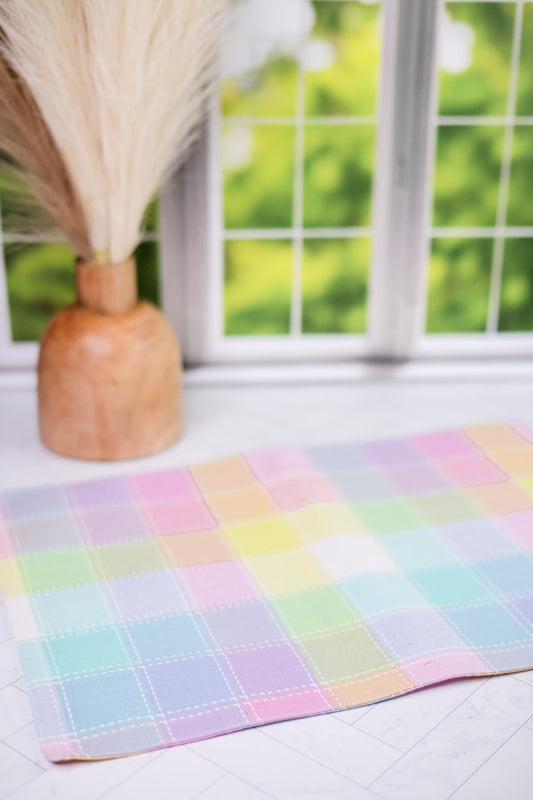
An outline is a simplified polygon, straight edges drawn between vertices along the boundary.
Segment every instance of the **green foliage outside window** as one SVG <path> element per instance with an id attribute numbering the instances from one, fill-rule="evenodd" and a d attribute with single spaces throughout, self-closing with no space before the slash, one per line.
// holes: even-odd
<path id="1" fill-rule="evenodd" d="M 248 127 L 233 125 L 224 127 L 222 133 L 222 143 L 226 166 L 224 188 L 225 224 L 227 228 L 283 228 L 292 226 L 294 166 L 294 128 L 285 126 L 258 126 Z"/>
<path id="2" fill-rule="evenodd" d="M 448 69 L 441 70 L 439 92 L 439 113 L 443 115 L 505 115 L 510 74 L 512 44 L 515 7 L 514 3 L 491 3 L 461 2 L 447 5 L 447 24 L 444 31 L 460 42 L 460 52 L 455 55 L 456 64 L 448 63 Z M 461 51 L 464 60 L 461 64 Z"/>
<path id="3" fill-rule="evenodd" d="M 75 283 L 74 254 L 68 245 L 60 242 L 56 243 L 8 244 L 4 246 L 4 254 L 10 310 L 12 341 L 33 341 L 39 339 L 49 319 L 57 310 L 75 301 Z M 158 304 L 157 242 L 143 242 L 137 247 L 136 254 L 139 293 L 140 297 Z"/>
<path id="4" fill-rule="evenodd" d="M 525 239 L 508 239 L 505 246 L 500 309 L 500 331 L 533 331 L 533 238 Z"/>
<path id="5" fill-rule="evenodd" d="M 492 239 L 458 239 L 446 238 L 433 240 L 429 278 L 427 326 L 429 333 L 480 333 L 485 330 L 488 307 L 491 262 L 493 243 Z"/>
<path id="6" fill-rule="evenodd" d="M 9 300 L 12 337 L 14 341 L 30 341 L 39 339 L 49 318 L 60 308 L 73 302 L 75 298 L 75 282 L 72 250 L 68 246 L 61 243 L 44 243 L 42 244 L 12 244 L 4 246 L 4 252 Z"/>
<path id="7" fill-rule="evenodd" d="M 435 190 L 433 210 L 433 225 L 438 226 L 495 226 L 496 218 L 504 133 L 503 127 L 490 125 L 468 126 L 459 126 L 441 126 L 438 131 L 435 173 Z"/>
<path id="8" fill-rule="evenodd" d="M 337 126 L 315 125 L 306 126 L 304 165 L 304 227 L 364 227 L 369 225 L 371 220 L 371 196 L 374 161 L 374 149 L 375 129 L 371 124 Z"/>
<path id="9" fill-rule="evenodd" d="M 225 305 L 227 310 L 225 325 L 225 334 L 231 336 L 248 334 L 251 330 L 257 335 L 279 335 L 288 334 L 290 330 L 292 257 L 292 242 L 288 240 L 241 240 L 226 242 L 226 255 Z M 251 293 L 248 288 L 261 283 L 261 293 Z"/>
<path id="10" fill-rule="evenodd" d="M 366 326 L 366 299 L 370 253 L 370 239 L 362 238 L 329 240 L 309 239 L 304 242 L 303 267 L 303 323 L 303 333 L 364 333 Z M 328 276 L 327 283 L 324 282 L 324 275 Z"/>
<path id="11" fill-rule="evenodd" d="M 335 52 L 335 58 L 321 69 L 313 69 L 307 72 L 305 83 L 305 111 L 308 116 L 337 115 L 374 115 L 376 108 L 378 91 L 379 37 L 380 6 L 376 3 L 368 4 L 353 2 L 330 2 L 323 0 L 314 3 L 316 18 L 312 36 L 315 41 L 328 43 Z"/>

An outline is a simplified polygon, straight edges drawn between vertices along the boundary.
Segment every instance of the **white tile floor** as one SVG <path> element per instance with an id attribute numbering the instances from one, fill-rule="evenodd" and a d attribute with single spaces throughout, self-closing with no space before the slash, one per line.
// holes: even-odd
<path id="1" fill-rule="evenodd" d="M 29 705 L 3 606 L 0 602 L 0 798 L 12 800 L 132 800 L 168 798 L 214 800 L 248 800 L 297 798 L 367 800 L 530 800 L 533 796 L 533 671 L 485 679 L 455 681 L 375 705 L 308 719 L 281 723 L 168 750 L 101 762 L 51 765 L 42 757 L 34 732 Z M 511 385 L 363 384 L 349 386 L 217 389 L 188 390 L 188 434 L 178 446 L 151 460 L 119 465 L 80 464 L 44 452 L 36 440 L 34 396 L 29 392 L 0 394 L 0 488 L 76 479 L 117 472 L 145 470 L 207 458 L 273 441 L 313 442 L 409 433 L 418 430 L 485 420 L 525 418 L 532 422 L 530 382 Z"/>

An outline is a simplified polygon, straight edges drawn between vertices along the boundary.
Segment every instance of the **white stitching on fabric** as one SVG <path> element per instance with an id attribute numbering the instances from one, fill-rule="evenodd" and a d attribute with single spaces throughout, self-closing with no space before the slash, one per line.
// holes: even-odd
<path id="1" fill-rule="evenodd" d="M 201 616 L 202 621 L 207 629 L 203 616 L 196 609 L 196 614 L 192 614 L 192 620 L 198 634 L 208 650 L 213 657 L 216 667 L 231 696 L 237 704 L 244 720 L 248 723 L 248 717 L 239 701 L 239 699 L 236 695 L 234 689 L 230 684 L 224 671 L 219 661 L 220 649 L 209 645 L 214 644 L 207 640 L 203 630 L 198 623 L 197 616 Z M 179 592 L 180 596 L 184 594 L 184 599 L 188 600 L 188 596 L 178 580 L 178 576 L 173 568 L 172 573 L 172 578 Z M 161 546 L 164 554 L 168 556 L 165 544 L 162 542 Z M 191 479 L 194 481 L 192 474 Z"/>
<path id="2" fill-rule="evenodd" d="M 181 608 L 175 610 L 169 609 L 157 614 L 148 614 L 129 618 L 123 616 L 123 624 L 129 625 L 146 621 L 156 620 L 187 615 L 198 610 L 193 605 L 189 607 Z M 63 634 L 91 631 L 112 627 L 115 623 L 110 619 L 94 625 L 85 625 L 68 628 L 58 628 L 49 632 L 46 637 L 53 637 Z M 426 602 L 423 606 L 417 606 L 413 604 L 403 604 L 371 614 L 365 615 L 364 622 L 373 621 L 399 610 L 416 610 L 421 609 L 426 610 L 430 609 L 434 610 L 438 607 Z M 494 604 L 494 598 L 488 598 L 484 600 L 454 604 L 439 605 L 439 609 L 473 608 Z M 255 600 L 272 599 L 263 595 L 256 598 L 247 598 L 242 601 L 208 607 L 205 611 L 218 611 L 242 606 Z M 529 597 L 533 594 L 533 590 L 505 593 L 504 599 L 520 599 Z M 50 591 L 28 594 L 32 601 L 36 600 L 43 595 L 47 596 L 61 591 L 60 589 Z M 306 593 L 308 589 L 271 597 L 286 597 Z M 360 613 L 348 604 L 348 608 L 357 615 L 355 622 L 359 622 L 361 618 Z M 321 632 L 328 633 L 330 629 L 318 629 L 317 634 Z M 304 635 L 313 636 L 313 632 Z M 326 587 L 333 584 L 325 584 Z M 337 628 L 332 628 L 332 632 Z"/>
<path id="3" fill-rule="evenodd" d="M 151 725 L 157 725 L 157 717 L 151 716 L 149 717 L 133 717 L 118 721 L 110 725 L 92 726 L 79 730 L 80 738 L 85 739 L 95 738 L 100 737 L 105 728 L 109 734 L 116 733 L 136 728 L 139 721 L 144 721 Z M 200 716 L 211 714 L 230 709 L 240 710 L 237 702 L 233 702 L 214 707 L 196 711 L 194 713 L 184 714 L 177 712 L 168 714 L 168 721 L 196 718 Z M 45 739 L 40 742 L 55 741 L 54 739 Z M 134 724 L 127 725 L 123 725 L 124 722 L 134 722 Z M 250 726 L 249 719 L 246 724 Z M 92 731 L 98 731 L 94 733 L 89 733 Z"/>
<path id="4" fill-rule="evenodd" d="M 64 731 L 65 725 L 63 709 L 57 705 L 57 699 L 55 695 L 55 690 L 61 693 L 69 721 L 72 726 L 72 730 L 75 732 L 76 728 L 69 702 L 65 695 L 62 683 L 58 683 L 50 681 L 39 684 L 43 686 L 46 685 L 51 687 L 52 702 L 59 724 L 60 729 Z M 57 665 L 50 648 L 48 640 L 44 637 L 38 641 L 46 651 L 47 656 L 57 673 L 59 673 Z M 37 617 L 38 626 L 41 630 L 45 629 L 38 607 L 34 610 L 31 603 L 30 606 L 33 615 Z M 21 571 L 25 576 L 27 584 L 29 585 L 29 581 L 25 563 L 24 562 L 18 566 Z M 77 746 L 81 747 L 78 740 L 73 735 L 74 743 L 75 748 Z M 49 664 L 46 664 L 48 670 Z"/>
<path id="5" fill-rule="evenodd" d="M 100 580 L 96 580 L 96 584 L 101 597 L 107 609 L 111 612 L 115 609 L 115 623 L 111 626 L 116 633 L 121 647 L 133 671 L 134 678 L 137 685 L 143 702 L 148 712 L 153 714 L 153 708 L 147 697 L 136 667 L 132 664 L 131 660 L 120 635 L 122 629 L 118 620 L 116 620 L 116 616 L 120 614 L 120 610 L 115 600 L 113 593 L 109 590 L 112 606 L 109 606 L 109 599 Z M 94 557 L 88 559 L 92 573 L 97 579 L 99 574 L 104 580 L 107 587 L 108 582 L 104 574 L 102 564 L 93 545 L 84 538 L 85 529 L 79 528 L 81 542 L 85 542 L 86 550 Z M 140 668 L 144 670 L 145 678 L 154 696 L 155 703 L 159 706 L 159 704 L 145 670 L 142 664 Z M 131 638 L 127 629 L 124 632 L 128 639 L 133 652 L 140 656 Z M 165 739 L 159 727 L 156 727 L 156 731 L 163 745 L 165 743 Z M 156 549 L 159 550 L 156 543 Z M 170 731 L 167 727 L 170 736 Z"/>
<path id="6" fill-rule="evenodd" d="M 34 681 L 28 681 L 27 685 L 33 687 L 46 685 L 57 682 L 78 680 L 99 675 L 107 675 L 136 669 L 143 666 L 153 666 L 161 664 L 172 664 L 193 660 L 199 656 L 215 656 L 215 649 L 203 651 L 178 658 L 171 658 L 139 659 L 138 663 L 131 661 L 122 665 L 111 664 L 111 665 L 66 673 L 50 674 L 50 680 L 43 681 L 38 679 Z M 391 652 L 397 661 L 389 663 L 378 669 L 374 668 L 357 673 L 351 673 L 343 678 L 336 678 L 333 683 L 378 672 L 391 667 L 423 660 L 428 656 L 464 651 L 473 652 L 481 658 L 481 648 L 474 646 L 466 637 L 461 644 L 454 645 L 428 650 L 416 660 L 406 657 L 400 657 L 391 645 Z M 527 641 L 521 640 L 514 640 L 495 645 L 487 645 L 482 648 L 483 652 L 489 651 L 510 652 L 515 649 L 533 647 L 533 638 Z M 283 693 L 298 688 L 317 688 L 318 684 L 305 684 L 299 687 L 286 687 L 270 692 L 249 694 L 243 690 L 243 699 L 256 695 Z M 229 651 L 229 647 L 223 651 L 230 655 L 240 652 L 248 652 L 255 649 L 247 647 Z M 295 644 L 287 640 L 282 640 L 272 644 L 272 648 L 281 644 Z M 320 680 L 326 681 L 321 675 Z M 313 663 L 311 655 L 309 660 Z"/>
<path id="7" fill-rule="evenodd" d="M 289 633 L 278 641 L 274 639 L 247 645 L 238 645 L 222 650 L 218 645 L 204 617 L 206 611 L 238 607 L 254 599 L 247 597 L 235 600 L 230 603 L 214 606 L 210 609 L 196 607 L 187 599 L 189 607 L 179 612 L 170 611 L 154 616 L 144 615 L 122 623 L 115 618 L 114 622 L 92 626 L 62 630 L 57 632 L 54 636 L 48 635 L 41 644 L 49 649 L 49 642 L 55 638 L 60 638 L 74 636 L 84 630 L 112 629 L 118 632 L 122 632 L 129 636 L 129 630 L 132 625 L 147 623 L 155 619 L 163 619 L 168 617 L 186 615 L 193 611 L 193 620 L 201 637 L 205 642 L 208 649 L 204 651 L 190 651 L 177 658 L 157 658 L 150 660 L 139 659 L 140 664 L 132 661 L 121 640 L 124 652 L 128 660 L 128 667 L 122 669 L 114 668 L 112 664 L 108 667 L 85 670 L 61 676 L 60 681 L 78 680 L 82 679 L 88 675 L 95 674 L 104 670 L 118 672 L 133 668 L 134 674 L 140 666 L 144 669 L 147 665 L 161 663 L 171 663 L 188 660 L 199 655 L 211 655 L 215 662 L 226 654 L 237 652 L 245 652 L 263 649 L 267 646 L 275 646 L 282 643 L 288 643 L 297 656 L 305 671 L 316 681 L 317 677 L 311 675 L 310 663 L 316 671 L 318 677 L 321 674 L 312 658 L 307 654 L 308 663 L 301 660 L 301 655 L 298 651 L 298 645 L 302 643 L 295 634 L 284 613 L 276 606 L 274 611 L 271 596 L 262 594 L 258 598 L 267 604 L 271 610 L 273 616 L 280 619 Z M 324 687 L 313 685 L 305 685 L 295 688 L 303 690 L 296 692 L 292 690 L 289 694 L 285 694 L 290 690 L 277 689 L 270 692 L 247 693 L 243 692 L 244 697 L 239 698 L 235 693 L 233 688 L 228 681 L 225 670 L 219 668 L 230 694 L 235 698 L 235 702 L 227 705 L 219 705 L 204 711 L 200 710 L 195 713 L 186 716 L 195 717 L 201 714 L 213 713 L 224 708 L 237 708 L 241 714 L 246 717 L 241 704 L 251 698 L 258 697 L 263 698 L 266 702 L 275 700 L 277 695 L 284 694 L 286 698 L 326 689 L 330 695 L 336 697 L 329 683 Z M 438 614 L 454 628 L 453 622 L 446 617 L 446 610 L 466 608 L 473 608 L 493 604 L 494 602 L 516 598 L 529 596 L 531 592 L 522 592 L 504 593 L 498 592 L 498 598 L 487 598 L 483 601 L 477 601 L 469 603 L 454 603 L 439 607 L 432 603 L 419 610 L 425 610 L 430 609 Z M 405 683 L 408 679 L 402 672 L 399 664 L 391 664 L 388 670 L 386 666 L 379 669 L 379 671 L 375 669 L 336 679 L 334 683 L 343 682 L 347 685 L 355 685 L 365 681 L 378 679 L 384 675 L 384 671 L 397 673 Z M 180 597 L 185 593 L 181 591 L 176 573 L 170 565 L 162 565 L 156 568 L 141 572 L 128 574 L 126 578 L 147 578 L 157 572 L 170 572 L 175 582 L 178 586 Z M 516 645 L 520 648 L 531 647 L 532 641 L 516 640 L 482 648 L 484 652 L 514 652 L 511 646 Z M 354 624 L 367 630 L 384 656 L 388 658 L 388 653 L 384 652 L 380 646 L 379 636 L 373 630 L 368 628 L 368 624 L 371 619 L 378 619 L 382 616 L 389 617 L 393 609 L 380 613 L 374 617 L 365 617 L 364 621 L 354 620 Z M 352 626 L 344 624 L 337 624 L 329 628 L 322 629 L 306 634 L 305 638 L 312 639 L 324 638 L 339 630 L 345 630 Z M 451 656 L 459 647 L 455 646 L 451 648 L 444 648 L 425 652 L 423 656 L 407 663 L 412 664 L 423 662 L 433 655 Z M 166 550 L 164 543 L 165 536 L 154 532 L 151 536 L 146 537 L 142 536 L 130 541 L 154 541 L 159 552 L 164 554 Z M 300 550 L 314 556 L 307 542 L 291 519 L 289 513 L 282 511 L 302 542 Z M 338 585 L 332 581 L 329 585 L 336 591 L 339 597 L 350 611 L 355 611 L 347 599 L 339 589 Z M 160 709 L 160 713 L 154 716 L 159 717 L 164 717 L 168 727 L 168 717 L 179 712 L 162 712 L 154 692 L 154 699 Z M 35 552 L 58 552 L 78 549 L 71 547 L 51 548 Z M 459 562 L 468 568 L 473 575 L 479 575 L 474 571 L 476 563 L 466 562 L 464 558 Z M 49 682 L 31 685 L 50 686 L 53 698 L 53 703 L 57 702 L 53 688 L 58 685 L 54 682 Z M 130 508 L 131 506 L 122 503 L 112 506 L 106 504 L 98 507 L 94 506 L 92 508 L 99 508 L 106 509 L 123 507 Z M 236 683 L 242 691 L 242 686 L 233 671 L 230 663 L 225 659 L 226 667 L 233 676 Z M 310 589 L 307 588 L 285 593 L 285 595 L 290 596 L 308 593 Z M 136 502 L 140 517 L 144 513 L 140 498 L 135 494 Z M 241 560 L 249 582 L 255 585 L 255 581 L 246 568 L 245 563 Z M 104 583 L 97 581 L 98 590 L 103 594 L 105 585 L 109 586 L 108 580 Z M 226 532 L 226 540 L 229 547 L 240 553 L 240 548 L 236 549 Z M 383 639 L 396 659 L 399 660 L 397 653 L 389 644 L 383 635 Z M 64 587 L 60 587 L 40 594 L 53 594 L 61 592 Z M 481 652 L 479 647 L 470 642 L 475 654 L 481 658 Z M 122 721 L 137 720 L 150 720 L 154 717 L 133 717 Z M 470 641 L 461 630 L 457 632 L 466 645 Z M 92 545 L 84 546 L 87 554 L 99 548 Z M 193 706 L 186 710 L 201 709 L 211 704 L 207 703 L 197 706 Z M 86 730 L 99 730 L 110 727 L 106 724 L 92 728 L 87 728 Z M 83 536 L 84 526 L 81 522 L 77 528 L 78 534 Z M 128 478 L 124 477 L 124 482 L 129 488 L 131 494 L 134 494 Z M 145 699 L 145 703 L 149 712 L 153 714 L 154 708 Z M 106 543 L 113 545 L 128 544 L 128 542 L 113 541 Z M 312 507 L 317 505 L 324 506 L 323 502 L 307 504 L 305 508 Z M 208 569 L 210 565 L 193 565 L 197 569 Z M 481 576 L 483 584 L 492 585 L 488 578 Z M 316 559 L 322 572 L 328 575 L 320 561 Z M 438 570 L 441 566 L 432 566 L 424 568 L 428 570 Z M 203 623 L 207 631 L 206 636 L 200 627 L 199 622 Z M 90 558 L 91 570 L 95 573 L 95 565 Z M 83 729 L 78 731 L 74 728 L 73 736 L 82 733 Z M 493 559 L 489 557 L 480 561 L 480 564 Z M 468 648 L 463 647 L 459 648 L 467 653 L 471 652 Z M 57 688 L 64 693 L 61 682 Z M 47 515 L 41 514 L 34 519 L 39 519 Z M 516 615 L 524 616 L 520 611 L 516 610 Z M 69 588 L 86 584 L 73 584 Z M 424 594 L 424 590 L 419 587 L 419 591 Z M 521 624 L 520 620 L 515 618 L 517 623 Z M 67 510 L 72 514 L 72 507 Z M 114 726 L 110 732 L 117 730 Z M 127 727 L 135 728 L 135 724 Z M 162 497 L 161 502 L 167 502 Z M 198 624 L 195 615 L 197 615 L 199 621 Z M 408 688 L 412 688 L 411 681 Z M 376 533 L 372 536 L 377 539 Z M 281 625 L 279 630 L 283 633 Z M 352 679 L 346 684 L 348 678 Z M 212 644 L 208 639 L 213 639 Z M 51 658 L 56 668 L 55 661 Z M 122 722 L 118 721 L 113 726 Z M 64 718 L 59 716 L 60 721 Z M 394 610 L 401 608 L 397 606 Z M 501 515 L 494 515 L 496 518 Z M 414 610 L 418 610 L 415 606 Z"/>

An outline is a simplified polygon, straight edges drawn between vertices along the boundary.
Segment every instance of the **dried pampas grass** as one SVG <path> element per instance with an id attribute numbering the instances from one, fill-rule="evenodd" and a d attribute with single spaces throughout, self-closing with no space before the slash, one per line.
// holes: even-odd
<path id="1" fill-rule="evenodd" d="M 0 169 L 6 194 L 14 186 L 28 186 L 37 202 L 55 225 L 59 226 L 71 241 L 81 258 L 90 258 L 91 250 L 85 218 L 61 155 L 28 88 L 7 64 L 0 54 Z M 34 224 L 41 216 L 32 209 L 31 220 Z M 3 38 L 0 31 L 0 43 Z"/>
<path id="2" fill-rule="evenodd" d="M 118 262 L 128 257 L 138 242 L 144 211 L 160 182 L 184 155 L 201 117 L 210 70 L 214 64 L 217 44 L 231 0 L 0 0 L 0 24 L 6 35 L 0 46 L 6 60 L 28 85 L 70 175 L 81 203 L 92 251 L 101 260 Z"/>

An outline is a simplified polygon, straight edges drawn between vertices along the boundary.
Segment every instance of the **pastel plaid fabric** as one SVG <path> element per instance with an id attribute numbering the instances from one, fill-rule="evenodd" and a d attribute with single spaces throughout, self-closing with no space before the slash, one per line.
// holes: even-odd
<path id="1" fill-rule="evenodd" d="M 12 622 L 43 752 L 53 761 L 107 757 L 186 742 L 268 722 L 322 713 L 384 699 L 450 678 L 533 668 L 533 431 L 524 425 L 494 424 L 392 440 L 300 448 L 272 448 L 183 469 L 55 487 L 7 492 L 0 496 L 0 585 Z"/>

